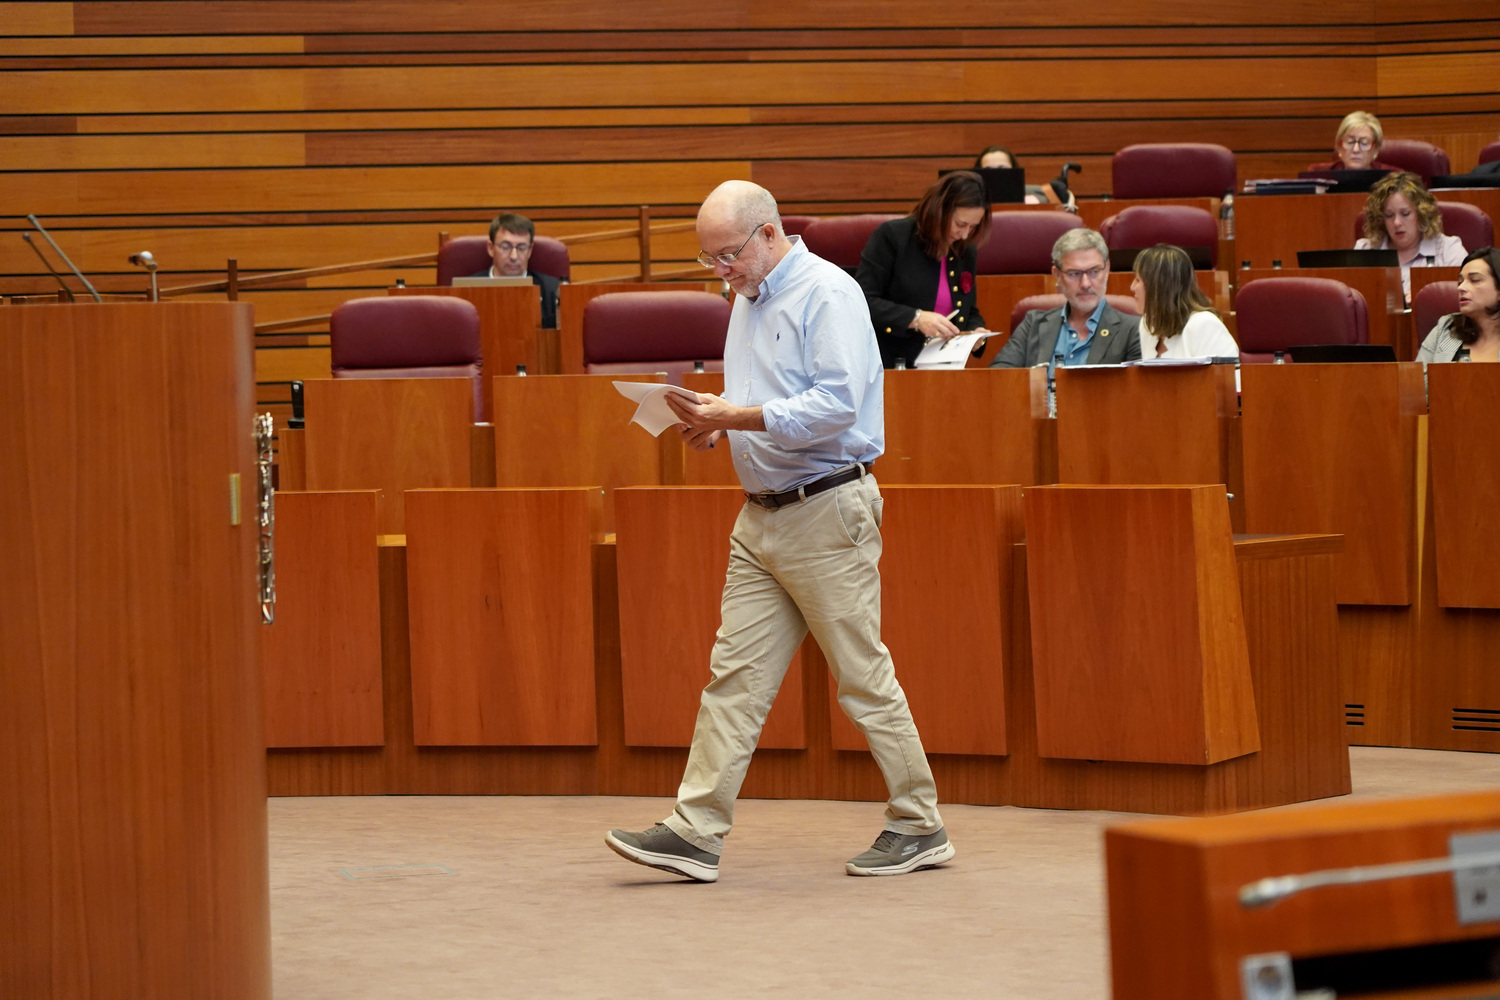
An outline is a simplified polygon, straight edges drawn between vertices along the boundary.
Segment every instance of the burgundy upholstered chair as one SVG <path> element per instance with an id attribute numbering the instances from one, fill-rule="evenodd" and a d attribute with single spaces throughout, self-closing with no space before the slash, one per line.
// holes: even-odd
<path id="1" fill-rule="evenodd" d="M 803 235 L 809 225 L 814 221 L 815 217 L 804 215 L 781 215 L 784 234 L 788 236 Z"/>
<path id="2" fill-rule="evenodd" d="M 335 308 L 329 321 L 333 378 L 468 378 L 472 382 L 475 421 L 482 419 L 482 362 L 479 313 L 473 304 L 457 297 L 416 295 L 351 299 Z"/>
<path id="3" fill-rule="evenodd" d="M 1457 312 L 1459 307 L 1457 281 L 1438 281 L 1426 285 L 1417 293 L 1413 306 L 1413 344 L 1419 346 L 1442 316 Z"/>
<path id="4" fill-rule="evenodd" d="M 993 211 L 991 232 L 988 241 L 979 248 L 977 270 L 978 274 L 1049 274 L 1052 266 L 1051 253 L 1053 245 L 1064 232 L 1085 226 L 1076 215 L 1059 210 L 1030 212 L 1014 211 Z"/>
<path id="5" fill-rule="evenodd" d="M 1478 159 L 1478 164 L 1483 164 L 1500 160 L 1500 140 L 1487 145 L 1480 151 Z"/>
<path id="6" fill-rule="evenodd" d="M 1061 294 L 1052 293 L 1027 296 L 1016 303 L 1011 310 L 1009 330 L 1013 333 L 1028 312 L 1038 309 L 1047 310 L 1056 309 L 1062 306 L 1065 300 Z M 1133 296 L 1109 294 L 1105 296 L 1108 304 L 1123 314 L 1134 316 L 1139 314 Z"/>
<path id="7" fill-rule="evenodd" d="M 702 361 L 706 371 L 723 372 L 723 352 L 732 307 L 724 298 L 707 292 L 686 290 L 682 291 L 625 292 L 600 295 L 589 302 L 583 316 L 584 371 L 591 374 L 632 374 L 667 372 L 672 383 L 681 385 L 681 376 Z"/>
<path id="8" fill-rule="evenodd" d="M 1450 174 L 1450 163 L 1448 155 L 1443 149 L 1425 141 L 1405 139 L 1386 139 L 1381 146 L 1378 157 L 1379 161 L 1419 175 L 1427 182 L 1434 176 Z"/>
<path id="9" fill-rule="evenodd" d="M 1102 221 L 1099 231 L 1111 249 L 1144 249 L 1163 243 L 1184 247 L 1204 247 L 1209 250 L 1211 263 L 1216 267 L 1218 259 L 1218 222 L 1210 212 L 1199 207 L 1174 205 L 1132 206 Z"/>
<path id="10" fill-rule="evenodd" d="M 1236 189 L 1236 161 L 1234 152 L 1222 145 L 1203 143 L 1150 143 L 1127 146 L 1116 153 L 1112 161 L 1112 191 L 1115 198 L 1220 197 Z"/>
<path id="11" fill-rule="evenodd" d="M 1467 203 L 1438 201 L 1437 205 L 1442 215 L 1444 234 L 1458 236 L 1466 250 L 1470 251 L 1493 245 L 1494 233 L 1493 223 L 1488 214 L 1478 207 Z M 1362 211 L 1354 219 L 1354 230 L 1356 239 L 1364 237 L 1364 215 Z"/>
<path id="12" fill-rule="evenodd" d="M 461 236 L 450 239 L 439 248 L 437 263 L 437 286 L 451 286 L 454 277 L 470 276 L 488 270 L 492 263 L 487 248 L 488 236 Z M 571 272 L 569 255 L 566 245 L 555 238 L 537 235 L 529 264 L 531 270 L 569 281 Z"/>
<path id="13" fill-rule="evenodd" d="M 812 218 L 801 234 L 808 250 L 822 258 L 850 270 L 858 267 L 862 252 L 874 230 L 881 224 L 902 216 L 886 214 L 863 214 L 855 215 Z"/>
<path id="14" fill-rule="evenodd" d="M 1238 336 L 1242 363 L 1261 363 L 1273 361 L 1275 353 L 1297 345 L 1368 344 L 1368 314 L 1365 300 L 1359 292 L 1336 280 L 1322 278 L 1289 276 L 1262 279 L 1250 282 L 1240 289 L 1235 300 Z"/>

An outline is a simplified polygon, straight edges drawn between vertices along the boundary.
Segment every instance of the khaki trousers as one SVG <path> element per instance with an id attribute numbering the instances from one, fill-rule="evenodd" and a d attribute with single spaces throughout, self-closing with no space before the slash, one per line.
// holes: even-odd
<path id="1" fill-rule="evenodd" d="M 748 503 L 740 513 L 730 539 L 730 560 L 722 600 L 722 623 L 711 654 L 711 678 L 702 695 L 692 746 L 674 813 L 664 821 L 677 834 L 701 849 L 718 854 L 733 823 L 733 808 L 766 717 L 794 653 L 810 629 L 830 664 L 842 709 L 865 736 L 890 791 L 884 827 L 901 833 L 926 834 L 941 828 L 935 784 L 888 650 L 880 640 L 881 499 L 874 477 L 869 475 L 773 512 Z"/>

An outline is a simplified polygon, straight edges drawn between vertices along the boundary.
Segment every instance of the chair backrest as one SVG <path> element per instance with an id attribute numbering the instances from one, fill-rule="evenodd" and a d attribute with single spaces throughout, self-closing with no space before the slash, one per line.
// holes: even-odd
<path id="1" fill-rule="evenodd" d="M 1061 307 L 1066 299 L 1060 294 L 1052 293 L 1027 296 L 1016 303 L 1011 310 L 1009 330 L 1013 333 L 1028 312 L 1039 309 L 1049 310 Z M 1133 296 L 1109 294 L 1105 296 L 1108 304 L 1125 315 L 1139 315 Z"/>
<path id="2" fill-rule="evenodd" d="M 979 248 L 977 270 L 978 274 L 1044 274 L 1052 271 L 1051 253 L 1053 245 L 1064 232 L 1085 226 L 1076 215 L 1060 211 L 993 211 L 991 232 L 988 241 Z"/>
<path id="3" fill-rule="evenodd" d="M 1117 152 L 1112 159 L 1112 190 L 1116 198 L 1219 197 L 1236 189 L 1236 161 L 1234 152 L 1221 145 L 1205 143 L 1149 143 L 1130 145 Z"/>
<path id="4" fill-rule="evenodd" d="M 459 377 L 472 379 L 475 420 L 482 419 L 482 362 L 479 314 L 474 304 L 458 297 L 416 295 L 351 299 L 335 308 L 329 320 L 333 378 Z"/>
<path id="5" fill-rule="evenodd" d="M 1500 160 L 1500 140 L 1489 144 L 1482 148 L 1479 154 L 1478 163 L 1483 164 Z"/>
<path id="6" fill-rule="evenodd" d="M 679 384 L 683 373 L 694 371 L 695 362 L 702 362 L 706 371 L 723 371 L 722 359 L 732 305 L 722 297 L 705 291 L 668 291 L 609 293 L 592 298 L 583 314 L 583 351 L 585 372 L 595 374 L 667 372 L 672 383 Z"/>
<path id="7" fill-rule="evenodd" d="M 1425 285 L 1417 294 L 1413 303 L 1413 327 L 1414 343 L 1420 345 L 1442 316 L 1457 312 L 1459 307 L 1457 281 L 1437 281 Z"/>
<path id="8" fill-rule="evenodd" d="M 488 236 L 461 236 L 450 239 L 439 247 L 437 263 L 437 286 L 452 286 L 453 278 L 477 274 L 488 270 L 492 263 L 488 250 Z M 556 277 L 564 281 L 570 280 L 570 262 L 567 246 L 555 238 L 538 235 L 535 239 L 529 265 L 530 270 Z"/>
<path id="9" fill-rule="evenodd" d="M 1442 214 L 1445 233 L 1459 237 L 1467 251 L 1473 251 L 1494 245 L 1494 230 L 1493 221 L 1487 213 L 1478 207 L 1467 203 L 1438 201 L 1438 206 Z"/>
<path id="10" fill-rule="evenodd" d="M 804 235 L 808 226 L 814 221 L 815 217 L 806 215 L 782 215 L 781 219 L 785 236 Z"/>
<path id="11" fill-rule="evenodd" d="M 1111 249 L 1145 249 L 1162 242 L 1181 247 L 1208 247 L 1212 265 L 1217 267 L 1219 233 L 1217 220 L 1207 210 L 1192 206 L 1170 205 L 1132 206 L 1102 221 L 1099 231 Z"/>
<path id="12" fill-rule="evenodd" d="M 875 228 L 885 222 L 902 216 L 886 214 L 863 214 L 857 215 L 812 218 L 801 233 L 808 250 L 822 258 L 847 269 L 857 268 L 863 250 Z"/>
<path id="13" fill-rule="evenodd" d="M 1238 337 L 1242 363 L 1272 362 L 1275 353 L 1294 346 L 1368 343 L 1368 314 L 1365 300 L 1359 292 L 1338 281 L 1325 278 L 1287 276 L 1250 281 L 1240 289 L 1235 300 Z"/>
<path id="14" fill-rule="evenodd" d="M 1418 140 L 1387 138 L 1381 146 L 1378 159 L 1382 162 L 1419 175 L 1427 182 L 1434 176 L 1450 173 L 1450 164 L 1448 155 L 1443 149 L 1425 141 Z"/>

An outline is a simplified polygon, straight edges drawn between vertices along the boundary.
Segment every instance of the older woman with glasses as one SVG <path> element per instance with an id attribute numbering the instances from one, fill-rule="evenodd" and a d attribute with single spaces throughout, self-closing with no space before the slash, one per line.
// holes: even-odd
<path id="1" fill-rule="evenodd" d="M 1352 112 L 1343 119 L 1336 134 L 1334 146 L 1334 158 L 1332 162 L 1311 164 L 1308 170 L 1323 170 L 1346 169 L 1354 170 L 1375 169 L 1398 169 L 1394 166 L 1379 161 L 1378 157 L 1383 140 L 1383 130 L 1377 116 L 1361 110 Z"/>
<path id="2" fill-rule="evenodd" d="M 1459 266 L 1467 250 L 1458 237 L 1444 234 L 1442 216 L 1436 201 L 1417 175 L 1409 172 L 1397 172 L 1388 175 L 1372 186 L 1365 206 L 1364 237 L 1356 242 L 1355 249 L 1393 249 L 1397 251 L 1406 300 L 1410 301 L 1410 269 L 1415 266 Z"/>
<path id="3" fill-rule="evenodd" d="M 894 368 L 899 359 L 912 366 L 928 339 L 947 339 L 963 332 L 985 332 L 984 320 L 977 307 L 975 278 L 978 248 L 989 237 L 990 209 L 982 178 L 969 171 L 955 171 L 940 178 L 924 195 L 910 215 L 881 224 L 867 240 L 855 277 L 865 293 L 884 366 Z"/>

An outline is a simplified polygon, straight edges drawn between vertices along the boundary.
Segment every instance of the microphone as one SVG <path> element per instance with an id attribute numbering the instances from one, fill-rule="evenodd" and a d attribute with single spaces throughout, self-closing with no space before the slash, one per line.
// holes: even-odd
<path id="1" fill-rule="evenodd" d="M 142 251 L 128 256 L 128 262 L 132 265 L 145 268 L 150 273 L 150 286 L 149 301 L 159 302 L 159 293 L 156 273 L 158 266 L 151 251 Z"/>

